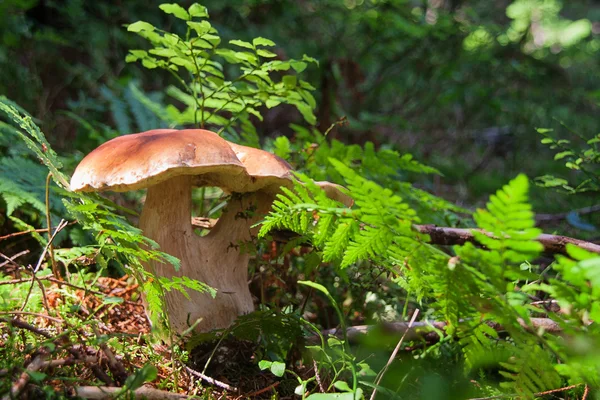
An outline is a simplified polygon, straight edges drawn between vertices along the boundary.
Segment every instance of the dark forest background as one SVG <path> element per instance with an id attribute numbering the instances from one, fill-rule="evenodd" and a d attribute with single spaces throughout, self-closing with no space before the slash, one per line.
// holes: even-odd
<path id="1" fill-rule="evenodd" d="M 290 1 L 229 0 L 204 2 L 223 40 L 268 37 L 276 42 L 279 59 L 300 58 L 306 53 L 320 61 L 305 71 L 305 79 L 316 87 L 318 127 L 323 131 L 343 116 L 348 122 L 335 128 L 330 135 L 349 144 L 369 141 L 415 155 L 418 159 L 442 170 L 443 178 L 418 183 L 431 192 L 469 207 L 519 172 L 526 172 L 530 177 L 567 174 L 563 164 L 552 161 L 553 153 L 542 145 L 536 128 L 554 129 L 555 136 L 592 137 L 599 132 L 598 105 L 600 98 L 600 3 L 596 1 L 520 0 L 511 1 L 411 0 L 379 1 L 374 0 Z M 124 62 L 128 49 L 145 47 L 143 39 L 126 31 L 123 25 L 140 19 L 169 30 L 173 21 L 155 10 L 161 1 L 28 1 L 4 0 L 0 6 L 0 91 L 35 116 L 60 154 L 84 154 L 111 136 L 110 132 L 128 133 L 160 126 L 161 122 L 135 98 L 137 89 L 158 102 L 173 102 L 163 93 L 173 78 L 162 70 L 145 71 L 139 64 Z M 290 105 L 264 111 L 265 120 L 256 124 L 261 138 L 290 134 L 289 124 L 302 121 L 300 114 Z M 556 213 L 593 205 L 592 196 L 566 196 L 533 190 L 533 202 L 537 212 Z"/>

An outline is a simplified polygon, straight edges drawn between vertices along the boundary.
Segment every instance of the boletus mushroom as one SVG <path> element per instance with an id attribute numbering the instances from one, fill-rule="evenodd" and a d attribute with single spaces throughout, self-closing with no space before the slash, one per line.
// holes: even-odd
<path id="1" fill-rule="evenodd" d="M 206 331 L 229 327 L 237 317 L 255 310 L 248 286 L 248 253 L 239 249 L 239 244 L 249 240 L 257 232 L 251 227 L 264 218 L 281 186 L 291 186 L 294 178 L 288 163 L 276 156 L 265 151 L 228 142 L 212 132 L 200 129 L 177 130 L 161 129 L 117 137 L 100 146 L 85 157 L 77 167 L 71 179 L 71 189 L 75 191 L 124 191 L 148 188 L 145 202 L 139 224 L 145 235 L 158 243 L 163 251 L 180 259 L 182 267 L 177 271 L 169 264 L 154 262 L 144 266 L 151 272 L 164 277 L 185 276 L 203 282 L 218 290 L 214 299 L 209 294 L 188 290 L 189 300 L 179 291 L 166 292 L 165 300 L 171 327 L 178 332 L 183 332 L 195 323 L 195 331 Z M 192 204 L 192 190 L 193 186 L 214 186 L 233 194 L 217 223 L 206 236 L 200 236 L 195 233 L 191 222 Z M 331 198 L 348 203 L 349 199 L 334 185 L 326 182 L 321 184 Z"/>

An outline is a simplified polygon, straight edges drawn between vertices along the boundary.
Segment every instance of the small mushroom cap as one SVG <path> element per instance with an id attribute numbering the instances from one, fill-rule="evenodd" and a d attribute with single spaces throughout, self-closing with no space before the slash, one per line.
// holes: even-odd
<path id="1" fill-rule="evenodd" d="M 89 154 L 80 162 L 71 179 L 71 189 L 75 191 L 124 191 L 142 189 L 159 183 L 177 175 L 205 175 L 204 183 L 214 186 L 219 186 L 228 191 L 237 191 L 247 184 L 250 179 L 246 173 L 244 165 L 238 159 L 227 141 L 210 131 L 199 129 L 180 130 L 158 129 L 135 134 L 121 136 L 104 143 Z"/>
<path id="2" fill-rule="evenodd" d="M 274 192 L 278 192 L 281 186 L 291 187 L 293 182 L 296 178 L 292 175 L 293 168 L 283 159 L 271 153 L 255 148 L 239 145 L 231 142 L 230 145 L 240 160 L 245 166 L 248 173 L 253 179 L 253 182 L 244 190 L 250 192 L 260 190 L 264 190 Z M 355 201 L 344 191 L 345 187 L 326 181 L 314 182 L 323 189 L 328 197 L 341 203 L 347 207 L 351 207 Z"/>
<path id="3" fill-rule="evenodd" d="M 276 155 L 260 149 L 244 146 L 229 142 L 229 144 L 235 153 L 237 157 L 244 165 L 248 174 L 252 179 L 244 189 L 243 192 L 254 192 L 260 190 L 272 191 L 277 192 L 281 186 L 291 187 L 292 183 L 295 178 L 291 172 L 293 169 L 286 161 Z"/>
<path id="4" fill-rule="evenodd" d="M 326 194 L 330 199 L 337 201 L 343 204 L 347 207 L 352 207 L 354 200 L 346 193 L 347 189 L 340 185 L 326 181 L 314 181 Z"/>

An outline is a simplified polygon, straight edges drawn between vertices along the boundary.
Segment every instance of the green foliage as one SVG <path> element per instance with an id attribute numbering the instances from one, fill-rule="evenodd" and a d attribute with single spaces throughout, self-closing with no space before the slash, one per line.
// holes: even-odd
<path id="1" fill-rule="evenodd" d="M 206 8 L 197 4 L 191 5 L 187 10 L 176 4 L 163 4 L 159 7 L 166 13 L 186 22 L 186 33 L 182 36 L 158 28 L 147 22 L 141 21 L 130 24 L 127 29 L 145 38 L 153 47 L 148 50 L 130 50 L 126 62 L 141 62 L 144 67 L 150 69 L 161 68 L 171 73 L 176 79 L 180 87 L 171 86 L 165 90 L 167 94 L 185 106 L 183 112 L 172 106 L 157 109 L 157 115 L 164 120 L 176 125 L 194 124 L 200 127 L 210 127 L 221 132 L 227 130 L 231 133 L 241 128 L 243 135 L 250 135 L 246 140 L 253 141 L 254 131 L 248 125 L 250 115 L 262 119 L 260 107 L 272 108 L 280 104 L 290 104 L 295 106 L 307 122 L 313 124 L 317 121 L 312 111 L 317 103 L 310 92 L 315 89 L 307 82 L 299 79 L 296 74 L 317 61 L 305 55 L 301 60 L 278 60 L 276 54 L 267 49 L 276 45 L 272 41 L 261 37 L 255 38 L 251 43 L 240 40 L 232 40 L 228 42 L 236 48 L 223 48 L 218 31 L 209 22 Z M 239 72 L 231 77 L 231 69 L 224 68 L 224 64 L 239 65 Z M 281 80 L 274 79 L 275 72 L 281 73 Z M 189 75 L 191 82 L 185 81 Z"/>
<path id="2" fill-rule="evenodd" d="M 578 297 L 561 297 L 559 292 L 575 296 L 579 291 L 572 286 L 594 285 L 595 275 L 584 275 L 576 281 L 574 275 L 565 275 L 566 280 L 553 278 L 547 286 L 532 283 L 541 278 L 526 264 L 536 259 L 543 248 L 536 240 L 541 231 L 535 227 L 534 216 L 528 201 L 529 180 L 521 174 L 489 198 L 486 209 L 477 210 L 473 218 L 479 229 L 472 230 L 479 247 L 471 243 L 454 247 L 455 256 L 451 257 L 426 244 L 427 238 L 412 227 L 419 222 L 418 216 L 400 197 L 361 176 L 336 159 L 330 159 L 331 164 L 345 180 L 349 194 L 356 200 L 352 209 L 344 208 L 327 198 L 317 185 L 301 174 L 292 191 L 286 189 L 274 204 L 271 214 L 266 217 L 261 229 L 262 236 L 272 229 L 289 229 L 297 232 L 319 249 L 320 257 L 343 268 L 360 269 L 363 262 L 386 268 L 400 285 L 416 295 L 421 307 L 427 308 L 430 316 L 447 324 L 442 341 L 423 353 L 430 354 L 451 338 L 458 339 L 468 375 L 493 365 L 505 379 L 498 388 L 531 399 L 534 394 L 561 386 L 561 376 L 568 376 L 570 382 L 581 382 L 581 361 L 565 353 L 567 345 L 554 337 L 529 329 L 530 319 L 535 308 L 527 305 L 527 293 L 541 288 L 561 299 L 561 305 L 582 303 Z M 561 263 L 555 268 L 563 273 L 566 265 L 582 265 L 561 256 Z M 493 327 L 499 324 L 510 334 L 509 338 L 501 337 Z M 585 296 L 591 289 L 581 289 L 591 308 L 594 298 Z M 595 258 L 585 262 L 591 272 L 596 262 Z M 573 247 L 570 252 L 577 251 L 580 257 L 589 257 Z"/>
<path id="3" fill-rule="evenodd" d="M 600 153 L 598 150 L 598 143 L 600 143 L 600 136 L 597 135 L 590 139 L 587 139 L 575 133 L 572 133 L 577 136 L 585 143 L 583 147 L 578 146 L 567 139 L 555 139 L 550 135 L 553 130 L 545 129 L 536 129 L 544 137 L 540 143 L 548 145 L 550 149 L 557 151 L 553 160 L 564 162 L 564 166 L 568 169 L 576 172 L 577 176 L 581 177 L 577 183 L 569 183 L 566 179 L 547 174 L 536 179 L 537 183 L 542 186 L 562 190 L 570 194 L 586 192 L 596 192 L 600 190 L 600 182 L 598 170 L 598 165 L 600 162 Z"/>

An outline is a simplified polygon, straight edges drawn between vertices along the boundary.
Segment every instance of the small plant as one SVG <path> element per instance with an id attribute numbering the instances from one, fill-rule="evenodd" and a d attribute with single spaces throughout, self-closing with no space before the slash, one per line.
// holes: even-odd
<path id="1" fill-rule="evenodd" d="M 269 39 L 258 37 L 249 42 L 238 40 L 229 41 L 234 48 L 225 48 L 218 33 L 208 20 L 208 12 L 205 7 L 195 3 L 186 9 L 175 3 L 160 5 L 160 9 L 185 23 L 185 35 L 164 31 L 142 20 L 128 25 L 127 29 L 147 39 L 153 47 L 147 50 L 130 50 L 126 60 L 130 62 L 140 62 L 147 69 L 161 68 L 171 73 L 178 83 L 178 87 L 170 85 L 165 92 L 186 107 L 182 111 L 172 105 L 163 108 L 147 98 L 144 103 L 166 122 L 173 125 L 195 125 L 202 128 L 208 128 L 237 137 L 240 131 L 245 142 L 257 146 L 258 138 L 250 119 L 250 115 L 262 120 L 261 107 L 271 108 L 281 104 L 293 104 L 308 123 L 315 124 L 316 119 L 312 111 L 317 103 L 310 92 L 315 89 L 296 75 L 306 69 L 309 63 L 316 63 L 315 59 L 304 55 L 301 60 L 280 60 L 277 54 L 270 50 L 276 44 Z"/>
<path id="2" fill-rule="evenodd" d="M 560 138 L 556 139 L 551 136 L 552 130 L 551 129 L 536 129 L 544 138 L 540 142 L 549 146 L 549 148 L 556 151 L 554 158 L 555 161 L 564 161 L 564 165 L 567 169 L 578 172 L 585 178 L 574 184 L 563 178 L 547 175 L 536 178 L 536 182 L 542 186 L 552 188 L 560 189 L 571 194 L 587 192 L 595 192 L 600 191 L 600 175 L 598 169 L 600 162 L 600 152 L 598 148 L 598 143 L 600 143 L 600 136 L 597 135 L 589 139 L 577 135 L 585 144 L 584 148 L 579 148 L 572 143 L 571 140 Z"/>

